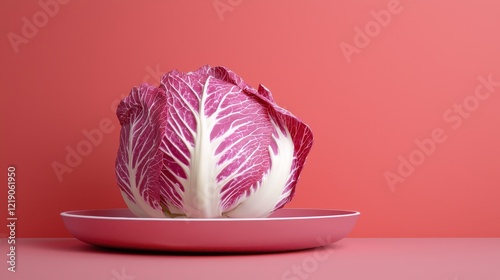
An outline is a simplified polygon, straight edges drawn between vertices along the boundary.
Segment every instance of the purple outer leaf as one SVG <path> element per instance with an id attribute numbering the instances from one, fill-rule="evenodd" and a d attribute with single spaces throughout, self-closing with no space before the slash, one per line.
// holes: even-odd
<path id="1" fill-rule="evenodd" d="M 292 199 L 295 193 L 295 188 L 306 159 L 313 143 L 313 135 L 311 130 L 308 126 L 286 110 L 278 106 L 274 101 L 271 92 L 261 84 L 257 91 L 249 86 L 238 76 L 232 71 L 222 67 L 218 67 L 218 71 L 225 72 L 226 79 L 244 88 L 245 93 L 256 97 L 262 101 L 267 109 L 271 120 L 273 124 L 272 141 L 270 145 L 270 153 L 276 155 L 272 164 L 278 164 L 282 165 L 282 169 L 275 172 L 288 172 L 289 175 L 284 186 L 281 186 L 282 191 L 278 201 L 272 207 L 264 205 L 265 197 L 269 195 L 264 188 L 275 188 L 275 185 L 267 186 L 263 183 L 262 189 L 263 194 L 259 196 L 254 193 L 247 200 L 252 200 L 252 196 L 256 196 L 255 202 L 248 203 L 249 205 L 245 202 L 238 206 L 236 210 L 228 214 L 228 216 L 237 217 L 263 217 L 282 207 Z M 293 158 L 290 166 L 279 159 L 287 157 L 282 154 L 288 151 L 281 151 L 277 149 L 277 143 L 284 138 L 290 138 L 287 140 L 292 142 Z"/>
<path id="2" fill-rule="evenodd" d="M 121 101 L 117 109 L 117 115 L 121 125 L 120 144 L 116 161 L 116 173 L 118 182 L 123 198 L 131 210 L 138 216 L 164 217 L 160 202 L 160 175 L 162 167 L 163 155 L 159 149 L 165 130 L 166 115 L 165 110 L 166 98 L 163 90 L 147 85 L 133 88 L 129 96 Z"/>
<path id="3" fill-rule="evenodd" d="M 266 108 L 255 98 L 243 93 L 241 88 L 218 78 L 210 67 L 203 67 L 197 71 L 185 74 L 174 71 L 163 76 L 161 87 L 165 90 L 167 98 L 167 122 L 166 131 L 161 148 L 165 155 L 164 159 L 162 201 L 174 214 L 184 214 L 190 217 L 219 217 L 229 209 L 234 208 L 241 197 L 245 195 L 249 189 L 257 187 L 257 183 L 269 167 L 269 155 L 267 151 L 270 141 L 271 126 Z"/>

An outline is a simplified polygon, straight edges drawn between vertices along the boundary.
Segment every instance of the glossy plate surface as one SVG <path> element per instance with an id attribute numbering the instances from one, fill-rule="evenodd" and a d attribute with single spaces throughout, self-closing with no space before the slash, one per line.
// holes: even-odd
<path id="1" fill-rule="evenodd" d="M 356 211 L 325 209 L 289 209 L 279 209 L 268 218 L 228 219 L 144 218 L 137 218 L 127 209 L 84 210 L 63 212 L 61 215 L 66 227 L 73 236 L 86 243 L 102 247 L 127 249 L 184 252 L 271 252 L 297 250 L 324 246 L 335 242 L 347 236 L 352 230 L 360 213 Z"/>

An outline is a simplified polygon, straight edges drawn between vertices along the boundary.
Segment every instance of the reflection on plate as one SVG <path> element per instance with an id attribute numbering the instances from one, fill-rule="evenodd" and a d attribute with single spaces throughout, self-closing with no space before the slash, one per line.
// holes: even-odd
<path id="1" fill-rule="evenodd" d="M 104 210 L 89 210 L 71 211 L 60 213 L 67 228 L 72 235 L 83 242 L 98 246 L 112 248 L 179 252 L 273 252 L 305 249 L 328 245 L 346 237 L 352 230 L 360 213 L 356 211 L 323 209 L 279 209 L 268 218 L 223 218 L 219 219 L 157 218 L 137 218 L 127 209 L 106 209 Z"/>

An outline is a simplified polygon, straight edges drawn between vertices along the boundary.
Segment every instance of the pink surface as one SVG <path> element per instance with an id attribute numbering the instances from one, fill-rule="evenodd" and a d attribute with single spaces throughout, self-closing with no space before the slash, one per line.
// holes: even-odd
<path id="1" fill-rule="evenodd" d="M 273 252 L 305 249 L 328 245 L 344 238 L 352 231 L 360 213 L 354 211 L 338 210 L 306 209 L 280 209 L 267 218 L 177 218 L 173 219 L 157 218 L 137 218 L 127 209 L 70 211 L 61 214 L 67 229 L 78 239 L 89 244 L 106 247 L 148 250 L 181 251 L 192 252 Z"/>
<path id="2" fill-rule="evenodd" d="M 158 83 L 161 73 L 177 68 L 182 71 L 194 70 L 205 64 L 228 66 L 255 87 L 261 82 L 272 91 L 277 103 L 303 119 L 314 130 L 315 142 L 298 184 L 296 195 L 289 207 L 310 208 L 354 209 L 363 213 L 351 237 L 500 237 L 500 213 L 498 203 L 500 195 L 500 35 L 500 1 L 434 1 L 386 0 L 360 1 L 231 1 L 227 0 L 203 1 L 102 1 L 34 0 L 29 1 L 0 1 L 0 57 L 2 62 L 0 68 L 0 168 L 5 182 L 5 169 L 12 164 L 17 167 L 16 214 L 19 218 L 16 234 L 20 237 L 70 237 L 58 213 L 72 209 L 125 208 L 114 177 L 114 163 L 118 145 L 119 125 L 114 113 L 117 103 L 133 86 L 143 82 Z M 7 198 L 5 186 L 0 199 L 0 220 L 5 222 Z M 7 234 L 5 226 L 0 226 L 0 236 Z M 105 278 L 110 268 L 102 273 Z"/>
<path id="3" fill-rule="evenodd" d="M 329 279 L 358 280 L 366 279 L 445 280 L 461 280 L 470 279 L 493 280 L 500 279 L 500 268 L 497 263 L 500 258 L 500 238 L 454 239 L 392 239 L 348 238 L 330 246 L 317 249 L 278 254 L 236 255 L 186 255 L 140 254 L 101 250 L 73 239 L 19 239 L 17 273 L 8 272 L 4 264 L 0 272 L 0 279 L 70 279 L 75 280 L 101 279 L 105 280 L 178 279 L 272 279 L 295 280 L 299 279 L 320 280 Z M 6 243 L 2 243 L 0 247 L 4 252 Z"/>

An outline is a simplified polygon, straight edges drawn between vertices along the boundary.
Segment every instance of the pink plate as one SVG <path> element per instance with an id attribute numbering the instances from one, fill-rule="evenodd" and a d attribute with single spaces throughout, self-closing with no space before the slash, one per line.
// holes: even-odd
<path id="1" fill-rule="evenodd" d="M 346 237 L 352 230 L 360 213 L 356 211 L 342 210 L 312 209 L 279 209 L 268 218 L 222 218 L 218 219 L 156 218 L 137 218 L 127 209 L 107 209 L 105 210 L 92 210 L 70 211 L 61 213 L 62 218 L 69 232 L 78 239 L 86 243 L 103 247 L 129 249 L 184 252 L 273 252 L 305 249 L 328 245 Z"/>

